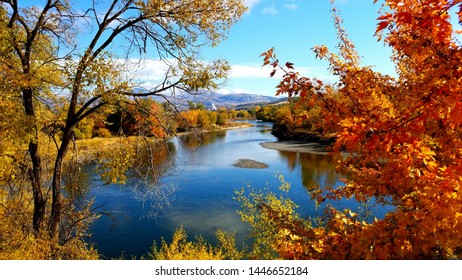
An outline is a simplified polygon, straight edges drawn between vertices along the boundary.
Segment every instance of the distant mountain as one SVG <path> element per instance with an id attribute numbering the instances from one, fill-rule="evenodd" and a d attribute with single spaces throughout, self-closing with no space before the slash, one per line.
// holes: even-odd
<path id="1" fill-rule="evenodd" d="M 198 94 L 178 93 L 171 96 L 166 96 L 166 98 L 180 109 L 188 109 L 188 101 L 203 104 L 209 109 L 221 108 L 222 107 L 229 109 L 247 109 L 253 107 L 282 102 L 287 100 L 287 98 L 280 98 L 276 97 L 245 93 L 235 94 L 224 94 L 208 92 L 203 92 Z M 163 102 L 166 100 L 162 98 L 156 98 L 157 101 Z"/>

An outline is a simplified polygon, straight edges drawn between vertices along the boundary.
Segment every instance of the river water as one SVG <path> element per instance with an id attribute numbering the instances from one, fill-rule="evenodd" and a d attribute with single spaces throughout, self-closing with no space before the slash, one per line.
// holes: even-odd
<path id="1" fill-rule="evenodd" d="M 154 241 L 159 245 L 162 237 L 169 243 L 176 228 L 183 226 L 190 237 L 200 235 L 210 242 L 216 242 L 215 233 L 217 229 L 235 233 L 239 244 L 245 241 L 249 231 L 248 225 L 242 222 L 237 212 L 241 204 L 234 199 L 236 190 L 248 185 L 257 190 L 265 188 L 276 192 L 280 183 L 277 175 L 282 175 L 292 185 L 288 195 L 300 206 L 299 210 L 302 216 L 316 216 L 322 212 L 310 199 L 309 190 L 316 185 L 340 185 L 339 177 L 334 170 L 334 166 L 325 155 L 293 152 L 285 152 L 263 148 L 260 143 L 278 140 L 270 133 L 272 123 L 255 122 L 253 127 L 207 133 L 193 136 L 186 136 L 172 140 L 165 172 L 160 175 L 159 186 L 154 188 L 139 187 L 137 182 L 142 178 L 133 178 L 125 185 L 103 185 L 93 166 L 87 166 L 88 181 L 90 186 L 86 197 L 94 198 L 94 207 L 98 207 L 97 211 L 104 213 L 90 228 L 92 235 L 88 241 L 94 244 L 104 258 L 138 258 L 148 253 Z M 250 159 L 268 164 L 268 169 L 249 169 L 232 166 L 240 159 Z M 357 208 L 361 206 L 353 201 L 340 201 L 332 204 L 337 207 Z M 378 211 L 376 215 L 383 215 L 382 211 Z"/>

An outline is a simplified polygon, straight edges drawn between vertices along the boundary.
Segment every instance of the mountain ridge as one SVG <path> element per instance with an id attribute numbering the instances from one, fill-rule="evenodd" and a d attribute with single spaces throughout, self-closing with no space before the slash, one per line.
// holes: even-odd
<path id="1" fill-rule="evenodd" d="M 181 110 L 186 110 L 189 106 L 188 101 L 205 105 L 207 109 L 227 108 L 228 109 L 244 109 L 256 106 L 260 106 L 272 104 L 286 101 L 288 99 L 284 98 L 247 93 L 241 93 L 225 94 L 213 92 L 202 92 L 195 94 L 181 92 L 170 96 L 165 96 L 166 99 Z M 166 100 L 159 96 L 155 101 L 163 102 Z"/>

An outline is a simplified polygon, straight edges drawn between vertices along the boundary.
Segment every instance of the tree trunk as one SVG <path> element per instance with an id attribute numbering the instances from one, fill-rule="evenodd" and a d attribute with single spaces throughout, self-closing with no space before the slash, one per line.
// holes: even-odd
<path id="1" fill-rule="evenodd" d="M 31 181 L 32 187 L 34 205 L 33 222 L 33 228 L 36 235 L 42 230 L 44 224 L 45 208 L 46 204 L 42 194 L 41 179 L 40 181 L 41 171 L 41 162 L 40 157 L 38 153 L 38 144 L 33 142 L 32 139 L 29 144 L 29 152 L 31 157 L 32 163 L 32 168 L 29 172 L 29 176 Z"/>
<path id="2" fill-rule="evenodd" d="M 61 192 L 62 173 L 63 161 L 66 154 L 68 146 L 72 138 L 74 125 L 78 122 L 76 118 L 75 114 L 79 92 L 78 88 L 81 83 L 83 70 L 84 66 L 80 66 L 75 78 L 67 115 L 66 124 L 63 131 L 62 141 L 57 154 L 53 171 L 52 192 L 52 198 L 51 213 L 49 223 L 49 231 L 51 238 L 58 241 L 59 235 L 59 228 L 61 220 L 62 209 Z"/>
<path id="3" fill-rule="evenodd" d="M 49 223 L 49 231 L 50 235 L 54 240 L 58 240 L 59 236 L 59 228 L 61 220 L 62 208 L 61 186 L 62 178 L 62 173 L 63 161 L 67 151 L 67 149 L 71 140 L 73 131 L 72 132 L 72 128 L 66 127 L 64 130 L 62 141 L 57 155 L 53 171 L 52 190 L 52 194 L 51 213 Z"/>
<path id="4" fill-rule="evenodd" d="M 42 191 L 41 178 L 42 168 L 40 155 L 38 149 L 39 149 L 38 138 L 38 130 L 35 119 L 35 114 L 33 106 L 33 92 L 31 88 L 27 88 L 22 90 L 23 96 L 23 103 L 26 115 L 32 119 L 33 123 L 31 127 L 32 132 L 33 136 L 29 142 L 29 148 L 28 148 L 32 164 L 32 167 L 29 171 L 29 178 L 31 183 L 33 196 L 34 205 L 33 222 L 33 228 L 36 235 L 42 230 L 44 223 L 45 213 L 45 209 L 46 203 L 43 197 Z"/>

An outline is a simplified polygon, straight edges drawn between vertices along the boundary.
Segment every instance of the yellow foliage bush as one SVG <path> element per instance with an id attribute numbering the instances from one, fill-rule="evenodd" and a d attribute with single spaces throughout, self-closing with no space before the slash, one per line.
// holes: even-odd
<path id="1" fill-rule="evenodd" d="M 0 190 L 0 200 L 1 204 L 0 211 L 0 260 L 92 260 L 100 258 L 97 252 L 94 248 L 88 246 L 80 237 L 72 238 L 63 244 L 58 244 L 55 240 L 51 240 L 48 234 L 44 234 L 40 236 L 35 236 L 32 226 L 32 204 L 30 200 L 30 195 L 25 194 L 21 196 L 15 195 L 10 197 L 5 190 Z"/>
<path id="2" fill-rule="evenodd" d="M 213 246 L 205 241 L 202 237 L 196 237 L 194 241 L 188 241 L 186 232 L 183 227 L 181 227 L 175 231 L 172 242 L 168 245 L 163 239 L 159 248 L 154 244 L 152 252 L 149 256 L 150 258 L 160 260 L 226 260 L 224 259 L 234 260 L 243 259 L 245 255 L 244 250 L 240 251 L 236 248 L 234 234 L 225 233 L 221 231 L 217 231 L 217 237 L 219 240 L 220 244 L 216 246 Z"/>
<path id="3" fill-rule="evenodd" d="M 182 227 L 174 232 L 172 243 L 168 244 L 163 239 L 159 250 L 154 244 L 152 255 L 153 259 L 162 260 L 218 260 L 225 259 L 221 250 L 215 248 L 206 242 L 203 238 L 197 237 L 195 242 L 187 241 L 187 235 L 184 229 Z"/>

